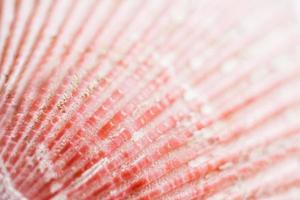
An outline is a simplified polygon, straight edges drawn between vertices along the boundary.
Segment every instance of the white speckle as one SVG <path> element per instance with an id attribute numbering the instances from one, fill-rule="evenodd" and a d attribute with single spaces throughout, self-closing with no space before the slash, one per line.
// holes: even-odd
<path id="1" fill-rule="evenodd" d="M 13 185 L 12 181 L 10 178 L 10 176 L 4 165 L 3 161 L 2 160 L 0 156 L 0 190 L 1 192 L 0 197 L 2 199 L 13 199 L 24 200 L 28 199 L 24 197 L 23 196 L 20 192 L 17 191 Z"/>
<path id="2" fill-rule="evenodd" d="M 208 115 L 212 113 L 213 112 L 213 108 L 209 105 L 205 104 L 207 105 L 203 105 L 201 108 L 201 113 L 204 113 L 202 114 Z"/>
<path id="3" fill-rule="evenodd" d="M 57 175 L 54 169 L 54 167 L 50 159 L 49 153 L 45 146 L 43 145 L 39 145 L 41 146 L 37 147 L 37 152 L 36 156 L 38 161 L 39 161 L 38 166 L 38 170 L 39 168 L 40 172 L 44 173 L 44 178 L 45 176 L 46 181 L 51 180 L 51 179 L 56 177 Z"/>
<path id="4" fill-rule="evenodd" d="M 193 132 L 193 136 L 197 137 L 201 137 L 202 133 L 202 131 L 201 130 L 197 130 Z"/>
<path id="5" fill-rule="evenodd" d="M 212 129 L 207 128 L 202 130 L 201 131 L 201 135 L 200 136 L 206 139 L 207 139 L 211 138 L 214 134 L 214 131 L 210 130 Z"/>
<path id="6" fill-rule="evenodd" d="M 233 167 L 233 163 L 231 162 L 226 162 L 226 163 L 220 166 L 219 169 L 222 170 L 226 170 Z"/>
<path id="7" fill-rule="evenodd" d="M 222 67 L 222 72 L 225 73 L 231 72 L 233 69 L 237 67 L 238 63 L 239 62 L 235 59 L 231 60 L 225 63 Z"/>
<path id="8" fill-rule="evenodd" d="M 188 89 L 185 93 L 184 95 L 184 99 L 188 101 L 189 101 L 193 100 L 197 98 L 197 92 L 196 91 L 192 89 Z"/>
<path id="9" fill-rule="evenodd" d="M 52 198 L 52 200 L 67 200 L 67 198 L 66 194 L 61 193 Z"/>
<path id="10" fill-rule="evenodd" d="M 163 65 L 161 66 L 169 69 L 173 69 L 173 64 L 175 57 L 175 55 L 171 53 L 167 53 L 167 54 L 161 57 L 160 62 L 160 64 Z"/>
<path id="11" fill-rule="evenodd" d="M 196 70 L 200 68 L 199 67 L 204 63 L 204 61 L 202 57 L 195 57 L 197 58 L 193 58 L 192 61 L 191 59 L 189 64 L 192 70 Z"/>
<path id="12" fill-rule="evenodd" d="M 56 177 L 57 175 L 51 168 L 45 173 L 44 177 L 45 176 L 46 181 L 48 181 Z"/>
<path id="13" fill-rule="evenodd" d="M 117 193 L 117 191 L 115 190 L 110 190 L 110 192 L 109 192 L 111 196 L 113 196 L 114 197 Z"/>
<path id="14" fill-rule="evenodd" d="M 224 200 L 228 199 L 228 195 L 227 195 L 223 193 L 219 193 L 219 194 L 214 195 L 208 198 L 207 200 Z"/>
<path id="15" fill-rule="evenodd" d="M 215 131 L 221 132 L 219 131 L 228 129 L 229 125 L 224 121 L 218 120 L 220 121 L 215 122 L 212 126 L 212 129 Z"/>
<path id="16" fill-rule="evenodd" d="M 138 131 L 136 132 L 134 132 L 132 136 L 133 141 L 135 141 L 135 142 L 139 140 L 139 139 L 143 137 L 143 133 Z"/>
<path id="17" fill-rule="evenodd" d="M 139 38 L 140 37 L 139 34 L 135 33 L 137 32 L 132 32 L 130 36 L 129 35 L 129 40 L 133 42 L 136 42 Z"/>
<path id="18" fill-rule="evenodd" d="M 188 164 L 189 166 L 193 168 L 198 167 L 199 167 L 204 164 L 208 162 L 210 158 L 206 156 L 201 156 L 193 160 L 191 160 Z"/>
<path id="19" fill-rule="evenodd" d="M 189 10 L 188 8 L 189 4 L 186 4 L 188 3 L 184 1 L 174 9 L 172 10 L 171 15 L 171 19 L 175 24 L 179 24 L 183 22 L 186 18 Z"/>
<path id="20" fill-rule="evenodd" d="M 58 190 L 62 187 L 62 184 L 58 183 L 53 183 L 52 185 L 51 183 L 50 192 L 52 193 L 56 192 Z"/>
<path id="21" fill-rule="evenodd" d="M 265 152 L 263 148 L 259 148 L 255 149 L 251 152 L 249 157 L 251 158 L 249 159 L 256 159 L 262 156 Z"/>
<path id="22" fill-rule="evenodd" d="M 172 18 L 175 23 L 179 23 L 183 22 L 186 17 L 186 13 L 181 11 L 182 12 L 178 11 L 180 12 L 173 12 L 172 14 Z"/>

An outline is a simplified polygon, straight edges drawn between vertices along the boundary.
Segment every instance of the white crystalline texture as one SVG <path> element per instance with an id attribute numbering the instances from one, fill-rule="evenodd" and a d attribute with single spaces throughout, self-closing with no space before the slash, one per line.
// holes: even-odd
<path id="1" fill-rule="evenodd" d="M 2 160 L 0 160 L 0 189 L 1 199 L 18 200 L 25 200 L 26 198 L 15 189 L 12 182 L 11 181 L 8 173 L 4 167 Z"/>

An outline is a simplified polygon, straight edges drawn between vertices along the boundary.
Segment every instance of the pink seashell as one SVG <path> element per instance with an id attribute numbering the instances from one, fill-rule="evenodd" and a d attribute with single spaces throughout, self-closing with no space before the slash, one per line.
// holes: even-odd
<path id="1" fill-rule="evenodd" d="M 75 200 L 88 199 L 254 199 L 300 199 L 300 48 L 299 44 L 300 32 L 296 8 L 299 2 L 287 0 L 242 0 L 155 0 L 151 1 L 133 0 L 124 1 L 112 0 L 71 1 L 67 0 L 40 1 L 2 0 L 0 6 L 0 188 L 0 199 Z"/>

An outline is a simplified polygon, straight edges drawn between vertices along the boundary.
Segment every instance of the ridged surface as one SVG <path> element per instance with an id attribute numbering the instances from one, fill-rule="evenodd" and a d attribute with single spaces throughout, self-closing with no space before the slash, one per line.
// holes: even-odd
<path id="1" fill-rule="evenodd" d="M 0 0 L 0 180 L 0 199 L 117 199 L 269 199 L 300 199 L 300 30 L 296 15 L 294 2 L 286 0 L 126 0 Z"/>

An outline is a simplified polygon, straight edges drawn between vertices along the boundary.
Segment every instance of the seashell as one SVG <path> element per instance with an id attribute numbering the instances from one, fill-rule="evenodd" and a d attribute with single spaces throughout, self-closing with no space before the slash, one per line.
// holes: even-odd
<path id="1" fill-rule="evenodd" d="M 129 199 L 300 199 L 300 77 L 299 20 L 296 9 L 298 2 L 287 0 L 254 0 L 250 1 L 230 0 L 155 0 L 151 1 L 133 0 L 93 0 L 89 1 L 79 0 L 1 0 L 0 5 L 0 191 L 0 199 L 62 200 Z"/>

